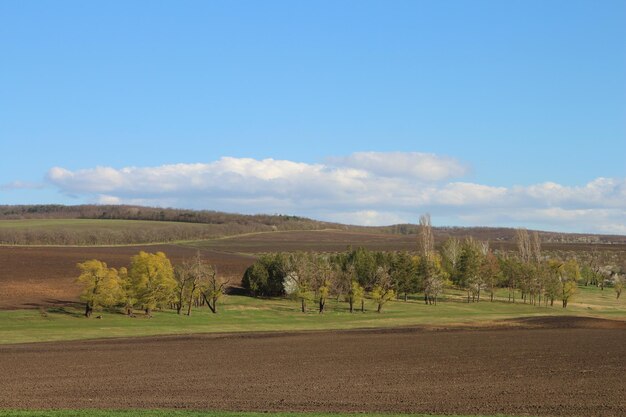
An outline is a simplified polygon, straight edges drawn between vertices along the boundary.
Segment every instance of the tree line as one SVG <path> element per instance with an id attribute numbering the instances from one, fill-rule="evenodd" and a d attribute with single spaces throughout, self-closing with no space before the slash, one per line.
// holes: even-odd
<path id="1" fill-rule="evenodd" d="M 213 313 L 217 313 L 217 303 L 224 294 L 228 281 L 218 276 L 216 268 L 201 258 L 199 253 L 194 258 L 174 267 L 163 252 L 149 253 L 141 251 L 131 258 L 130 266 L 117 269 L 108 267 L 106 263 L 95 259 L 76 264 L 80 272 L 77 282 L 83 287 L 80 298 L 85 304 L 85 316 L 90 318 L 96 308 L 123 308 L 127 315 L 132 316 L 136 309 L 143 310 L 149 318 L 153 310 L 171 307 L 176 309 L 179 315 L 186 308 L 186 314 L 191 316 L 191 307 L 206 305 Z"/>
<path id="2" fill-rule="evenodd" d="M 608 274 L 597 266 L 586 264 L 581 267 L 575 258 L 563 259 L 548 256 L 542 253 L 540 236 L 536 233 L 529 234 L 525 229 L 518 229 L 516 234 L 517 254 L 492 251 L 489 244 L 469 237 L 465 239 L 449 238 L 436 251 L 430 217 L 425 215 L 420 218 L 416 252 L 381 252 L 358 248 L 335 254 L 298 252 L 265 254 L 246 270 L 242 283 L 254 296 L 290 296 L 299 300 L 302 312 L 306 312 L 308 304 L 315 303 L 320 314 L 324 312 L 326 301 L 331 296 L 348 302 L 350 313 L 359 305 L 362 311 L 365 296 L 374 300 L 379 313 L 387 301 L 396 298 L 407 300 L 409 295 L 420 294 L 426 304 L 436 305 L 446 287 L 453 287 L 466 291 L 467 303 L 478 302 L 486 292 L 492 302 L 497 289 L 508 289 L 508 302 L 516 303 L 517 299 L 535 305 L 553 305 L 558 299 L 564 309 L 577 291 L 579 282 L 598 285 L 604 290 L 604 283 L 611 282 L 619 299 L 625 280 L 617 274 Z"/>
<path id="3" fill-rule="evenodd" d="M 519 228 L 516 235 L 517 253 L 499 252 L 491 249 L 489 243 L 469 237 L 463 240 L 451 237 L 436 249 L 430 216 L 420 216 L 415 252 L 393 252 L 373 251 L 363 248 L 351 249 L 338 253 L 297 252 L 293 253 L 271 253 L 260 256 L 244 273 L 242 284 L 253 296 L 289 296 L 299 301 L 301 312 L 307 312 L 313 305 L 322 314 L 330 297 L 347 302 L 350 312 L 364 309 L 366 297 L 373 300 L 379 313 L 388 301 L 398 298 L 406 300 L 418 293 L 427 305 L 437 305 L 445 289 L 453 287 L 465 291 L 467 303 L 478 302 L 487 295 L 492 302 L 497 290 L 508 289 L 508 301 L 514 303 L 520 300 L 535 305 L 553 305 L 558 300 L 565 309 L 580 285 L 595 285 L 603 289 L 610 283 L 619 299 L 624 285 L 624 278 L 615 271 L 608 269 L 592 254 L 591 261 L 581 265 L 576 258 L 563 259 L 542 253 L 540 235 Z M 217 303 L 225 292 L 228 282 L 217 275 L 216 269 L 198 255 L 174 267 L 164 254 L 141 252 L 132 257 L 129 268 L 109 268 L 104 262 L 94 259 L 77 264 L 81 272 L 78 281 L 84 287 L 80 298 L 85 304 L 85 316 L 90 317 L 94 309 L 102 307 L 120 307 L 132 316 L 134 310 L 140 309 L 150 316 L 153 309 L 169 307 L 190 315 L 193 306 L 207 306 L 213 313 L 217 313 Z"/>

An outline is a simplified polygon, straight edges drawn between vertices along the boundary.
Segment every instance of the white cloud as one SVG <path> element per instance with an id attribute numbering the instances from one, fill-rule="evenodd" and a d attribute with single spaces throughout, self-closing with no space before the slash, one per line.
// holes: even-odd
<path id="1" fill-rule="evenodd" d="M 326 163 L 312 164 L 285 160 L 224 157 L 209 163 L 177 164 L 152 167 L 128 167 L 124 168 L 98 167 L 74 171 L 56 167 L 48 171 L 48 180 L 65 193 L 101 203 L 122 203 L 211 209 L 248 213 L 288 213 L 355 224 L 386 224 L 404 222 L 415 222 L 420 213 L 430 211 L 435 222 L 438 216 L 467 225 L 514 225 L 561 230 L 623 233 L 621 225 L 626 224 L 626 179 L 598 178 L 583 185 L 569 186 L 548 182 L 527 186 L 498 187 L 463 181 L 448 182 L 452 179 L 467 174 L 469 168 L 451 158 L 419 153 L 385 153 L 365 152 L 339 158 L 332 158 Z"/>
<path id="2" fill-rule="evenodd" d="M 461 177 L 468 173 L 468 167 L 453 158 L 438 156 L 434 154 L 413 152 L 390 152 L 386 153 L 378 152 L 358 152 L 342 158 L 330 158 L 329 162 L 345 167 L 351 167 L 364 170 L 378 176 L 393 177 L 408 177 L 423 181 L 438 181 Z"/>
<path id="3" fill-rule="evenodd" d="M 41 183 L 22 181 L 14 181 L 4 184 L 0 184 L 0 190 L 10 191 L 15 190 L 41 189 L 46 187 L 46 185 Z"/>

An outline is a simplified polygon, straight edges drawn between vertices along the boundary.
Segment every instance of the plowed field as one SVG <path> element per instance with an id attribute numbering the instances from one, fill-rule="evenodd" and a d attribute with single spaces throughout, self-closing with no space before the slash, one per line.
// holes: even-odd
<path id="1" fill-rule="evenodd" d="M 626 409 L 625 359 L 626 333 L 623 327 L 589 326 L 578 327 L 564 318 L 563 326 L 551 322 L 550 328 L 428 331 L 419 329 L 239 335 L 205 335 L 0 346 L 0 408 L 178 408 L 240 410 L 275 410 L 358 411 L 493 414 L 499 413 L 566 416 L 623 416 Z"/>
<path id="2" fill-rule="evenodd" d="M 152 252 L 163 251 L 175 264 L 183 259 L 195 256 L 197 249 L 168 245 L 117 247 L 0 247 L 0 309 L 35 307 L 69 303 L 77 301 L 80 289 L 74 282 L 79 273 L 76 264 L 89 259 L 98 259 L 106 262 L 109 266 L 118 268 L 124 266 L 129 267 L 130 258 L 141 250 Z M 231 278 L 232 283 L 237 284 L 248 266 L 255 261 L 252 257 L 209 250 L 201 250 L 203 258 L 215 265 L 221 275 Z"/>

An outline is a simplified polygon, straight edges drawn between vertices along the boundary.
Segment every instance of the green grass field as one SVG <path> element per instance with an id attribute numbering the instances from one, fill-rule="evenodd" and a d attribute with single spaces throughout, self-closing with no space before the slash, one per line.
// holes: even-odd
<path id="1" fill-rule="evenodd" d="M 433 415 L 421 414 L 396 414 L 374 413 L 319 413 L 267 412 L 236 412 L 214 411 L 185 411 L 163 410 L 101 410 L 92 409 L 88 410 L 39 410 L 35 411 L 17 410 L 0 410 L 0 416 L 5 417 L 136 417 L 236 417 L 352 417 L 428 417 Z M 488 417 L 486 416 L 475 416 L 459 415 L 456 417 Z M 496 415 L 491 417 L 510 417 L 507 415 Z"/>
<path id="2" fill-rule="evenodd" d="M 384 306 L 382 314 L 376 313 L 374 302 L 366 300 L 366 312 L 349 313 L 347 303 L 331 299 L 327 304 L 328 311 L 321 315 L 316 312 L 314 302 L 309 303 L 310 311 L 306 314 L 299 312 L 299 301 L 285 299 L 260 299 L 242 296 L 226 296 L 220 306 L 218 314 L 212 314 L 206 309 L 195 309 L 190 317 L 168 310 L 155 312 L 152 318 L 147 318 L 139 312 L 134 319 L 115 312 L 102 312 L 103 319 L 85 319 L 80 308 L 51 308 L 44 310 L 12 310 L 0 311 L 0 344 L 121 337 L 198 333 L 272 331 L 302 331 L 409 326 L 489 325 L 501 320 L 538 316 L 571 315 L 626 320 L 626 299 L 616 300 L 613 289 L 583 288 L 566 310 L 556 303 L 554 307 L 534 306 L 518 302 L 512 305 L 501 298 L 491 303 L 486 299 L 478 303 L 463 303 L 463 293 L 450 290 L 447 299 L 434 306 L 426 306 L 421 300 L 391 301 Z M 501 292 L 498 297 L 505 297 L 506 293 Z"/>

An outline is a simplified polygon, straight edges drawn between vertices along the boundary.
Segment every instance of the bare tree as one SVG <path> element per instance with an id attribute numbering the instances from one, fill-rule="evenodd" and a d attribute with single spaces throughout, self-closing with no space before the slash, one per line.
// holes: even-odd
<path id="1" fill-rule="evenodd" d="M 285 293 L 301 300 L 301 311 L 306 314 L 307 302 L 311 297 L 311 293 L 313 270 L 313 262 L 312 255 L 301 252 L 288 255 L 284 284 Z"/>
<path id="2" fill-rule="evenodd" d="M 387 265 L 377 267 L 376 279 L 376 283 L 371 292 L 371 296 L 377 304 L 377 312 L 381 313 L 384 304 L 395 297 L 395 292 L 393 288 L 393 281 Z"/>
<path id="3" fill-rule="evenodd" d="M 419 222 L 418 235 L 418 249 L 419 255 L 425 258 L 429 257 L 433 254 L 434 250 L 434 238 L 433 234 L 431 221 L 430 214 L 426 213 L 426 214 L 420 216 Z"/>
<path id="4" fill-rule="evenodd" d="M 456 238 L 448 238 L 444 243 L 441 249 L 442 257 L 442 263 L 444 268 L 448 273 L 452 281 L 455 282 L 457 281 L 458 263 L 461 253 L 461 242 Z"/>
<path id="5" fill-rule="evenodd" d="M 522 262 L 526 263 L 530 262 L 532 256 L 532 252 L 530 240 L 527 230 L 522 228 L 518 228 L 516 232 L 516 241 L 520 258 Z"/>
<path id="6" fill-rule="evenodd" d="M 418 235 L 418 252 L 420 256 L 420 260 L 418 270 L 418 275 L 424 291 L 424 300 L 426 304 L 436 304 L 437 298 L 443 290 L 444 278 L 441 268 L 441 260 L 436 256 L 434 248 L 434 236 L 432 228 L 431 219 L 429 214 L 420 215 Z M 456 257 L 454 262 L 456 263 Z"/>
<path id="7" fill-rule="evenodd" d="M 225 290 L 228 284 L 229 280 L 217 276 L 217 269 L 213 266 L 207 264 L 205 268 L 203 268 L 203 277 L 204 284 L 201 290 L 201 294 L 204 300 L 207 304 L 212 313 L 217 314 L 217 302 L 225 294 Z"/>
<path id="8" fill-rule="evenodd" d="M 330 259 L 324 256 L 319 258 L 316 263 L 316 292 L 319 308 L 319 314 L 323 313 L 325 310 L 326 301 L 330 294 L 333 287 L 336 287 L 336 283 L 338 272 L 337 266 L 330 261 Z"/>
<path id="9" fill-rule="evenodd" d="M 190 264 L 186 261 L 179 265 L 174 268 L 174 277 L 177 283 L 176 294 L 175 306 L 178 314 L 180 315 L 182 310 L 183 306 L 187 299 L 187 294 L 189 291 L 189 284 L 193 277 Z"/>
<path id="10" fill-rule="evenodd" d="M 624 278 L 623 278 L 616 273 L 614 276 L 614 290 L 616 294 L 616 298 L 619 299 L 624 286 Z"/>

